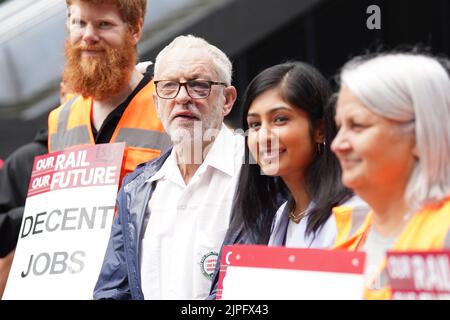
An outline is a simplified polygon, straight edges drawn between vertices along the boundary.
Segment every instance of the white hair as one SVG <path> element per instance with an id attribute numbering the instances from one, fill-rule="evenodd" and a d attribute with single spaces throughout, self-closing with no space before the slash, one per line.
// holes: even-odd
<path id="1" fill-rule="evenodd" d="M 380 55 L 368 60 L 356 58 L 345 65 L 341 73 L 341 85 L 346 86 L 352 94 L 364 103 L 366 107 L 379 115 L 414 127 L 416 143 L 419 159 L 416 163 L 405 193 L 405 199 L 411 208 L 417 210 L 429 203 L 439 202 L 450 194 L 450 78 L 445 68 L 435 59 L 429 56 L 406 53 Z"/>
<path id="2" fill-rule="evenodd" d="M 226 54 L 216 47 L 217 46 L 212 45 L 202 38 L 191 35 L 185 36 L 179 36 L 177 37 L 161 51 L 159 53 L 156 58 L 155 63 L 155 74 L 159 74 L 160 64 L 171 51 L 179 49 L 204 49 L 209 55 L 215 67 L 215 70 L 219 79 L 219 81 L 224 82 L 228 85 L 231 85 L 232 77 L 232 64 Z"/>

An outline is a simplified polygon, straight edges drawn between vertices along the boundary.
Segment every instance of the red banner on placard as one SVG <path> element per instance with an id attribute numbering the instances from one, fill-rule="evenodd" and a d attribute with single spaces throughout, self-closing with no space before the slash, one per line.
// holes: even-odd
<path id="1" fill-rule="evenodd" d="M 450 299 L 450 251 L 407 251 L 403 252 L 387 252 L 387 270 L 393 299 Z"/>
<path id="2" fill-rule="evenodd" d="M 244 267 L 278 270 L 289 270 L 317 272 L 332 274 L 362 275 L 364 270 L 365 257 L 365 253 L 361 252 L 334 250 L 277 247 L 238 245 L 232 246 L 224 246 L 222 250 L 221 262 L 216 299 L 221 299 L 223 292 L 223 283 L 228 267 Z"/>
<path id="3" fill-rule="evenodd" d="M 117 170 L 120 170 L 120 164 L 122 160 L 124 149 L 124 143 L 110 144 L 83 147 L 77 147 L 68 149 L 63 151 L 36 157 L 35 160 L 29 186 L 28 197 L 33 196 L 53 190 L 90 186 L 113 185 L 118 184 Z"/>

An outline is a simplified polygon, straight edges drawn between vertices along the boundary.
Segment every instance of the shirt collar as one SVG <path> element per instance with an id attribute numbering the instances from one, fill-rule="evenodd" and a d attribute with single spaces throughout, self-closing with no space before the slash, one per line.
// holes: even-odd
<path id="1" fill-rule="evenodd" d="M 174 168 L 178 169 L 178 167 L 176 163 L 174 151 L 173 153 L 173 149 L 170 154 L 159 170 L 151 177 L 147 180 L 147 182 L 151 182 L 159 180 L 169 176 L 173 172 Z"/>
<path id="2" fill-rule="evenodd" d="M 230 176 L 236 175 L 243 161 L 244 139 L 241 135 L 236 135 L 223 124 L 222 127 L 218 134 L 205 159 L 199 169 L 199 173 L 204 172 L 208 166 L 220 171 L 221 171 Z M 172 180 L 178 180 L 174 175 L 176 171 L 174 170 L 179 170 L 177 163 L 176 162 L 175 153 L 173 150 L 158 172 L 147 180 L 147 182 L 156 181 L 165 178 L 169 178 Z"/>
<path id="3" fill-rule="evenodd" d="M 242 136 L 234 134 L 233 132 L 224 125 L 223 125 L 204 161 L 204 167 L 209 166 L 221 171 L 230 176 L 234 176 L 239 169 L 243 158 L 244 140 Z M 237 160 L 241 163 L 236 163 Z M 242 155 L 242 158 L 238 155 Z"/>

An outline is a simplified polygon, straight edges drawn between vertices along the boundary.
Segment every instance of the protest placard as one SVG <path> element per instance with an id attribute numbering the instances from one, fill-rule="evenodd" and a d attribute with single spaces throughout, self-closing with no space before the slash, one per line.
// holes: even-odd
<path id="1" fill-rule="evenodd" d="M 392 291 L 392 300 L 450 300 L 450 251 L 446 251 L 417 251 L 387 252 L 387 272 L 389 280 L 389 285 Z"/>
<path id="2" fill-rule="evenodd" d="M 112 224 L 124 150 L 124 143 L 116 143 L 74 148 L 42 156 L 36 157 L 33 169 L 16 251 L 4 294 L 3 299 L 91 299 L 94 288 L 104 256 Z"/>
<path id="3" fill-rule="evenodd" d="M 282 300 L 338 299 L 362 299 L 364 284 L 363 276 L 365 257 L 365 253 L 348 251 L 257 246 L 234 245 L 236 246 L 225 246 L 222 250 L 222 254 L 217 295 L 217 299 Z"/>

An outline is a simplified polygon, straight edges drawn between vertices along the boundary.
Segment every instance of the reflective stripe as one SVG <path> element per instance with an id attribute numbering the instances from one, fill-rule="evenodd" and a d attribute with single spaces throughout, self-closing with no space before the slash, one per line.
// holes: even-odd
<path id="1" fill-rule="evenodd" d="M 52 151 L 58 151 L 75 145 L 79 145 L 90 144 L 90 139 L 89 132 L 87 126 L 82 125 L 71 129 L 64 132 L 64 131 L 61 132 L 62 134 L 57 133 L 52 135 L 51 142 L 51 147 Z"/>
<path id="2" fill-rule="evenodd" d="M 160 150 L 163 152 L 169 148 L 172 144 L 170 139 L 167 134 L 162 132 L 142 129 L 128 128 L 121 128 L 114 142 L 126 142 L 126 145 L 132 147 L 137 147 L 151 149 Z"/>
<path id="3" fill-rule="evenodd" d="M 79 96 L 75 96 L 67 102 L 62 108 L 59 114 L 58 118 L 57 129 L 56 133 L 52 134 L 50 138 L 50 146 L 51 152 L 62 150 L 67 147 L 68 147 L 74 144 L 67 144 L 65 140 L 66 140 L 66 136 L 73 140 L 77 140 L 74 133 L 67 133 L 67 126 L 70 113 L 72 105 L 74 104 L 78 97 Z M 89 142 L 89 133 L 88 135 L 88 144 Z"/>
<path id="4" fill-rule="evenodd" d="M 51 134 L 49 138 L 50 138 L 50 152 L 53 152 L 61 150 L 61 149 L 60 145 L 62 141 L 59 138 L 58 140 L 58 135 L 56 132 L 55 134 Z"/>
<path id="5" fill-rule="evenodd" d="M 369 206 L 360 205 L 355 207 L 352 210 L 352 220 L 351 229 L 348 236 L 349 237 L 353 236 L 364 223 L 370 210 Z"/>
<path id="6" fill-rule="evenodd" d="M 81 125 L 68 130 L 67 127 L 71 110 L 72 107 L 78 98 L 76 95 L 65 104 L 59 114 L 58 119 L 57 129 L 56 133 L 52 134 L 50 138 L 50 144 L 51 152 L 58 151 L 76 145 L 90 144 L 89 128 L 85 125 Z M 121 128 L 114 142 L 126 142 L 126 145 L 130 147 L 136 147 L 164 151 L 170 148 L 172 145 L 170 138 L 166 133 L 162 132 L 143 129 L 127 128 Z"/>
<path id="7" fill-rule="evenodd" d="M 447 233 L 444 243 L 444 248 L 446 249 L 450 249 L 450 229 Z"/>
<path id="8" fill-rule="evenodd" d="M 59 115 L 58 119 L 58 123 L 57 132 L 64 131 L 67 129 L 67 126 L 71 108 L 73 104 L 74 104 L 78 97 L 79 96 L 75 96 L 67 102 L 63 107 Z"/>

